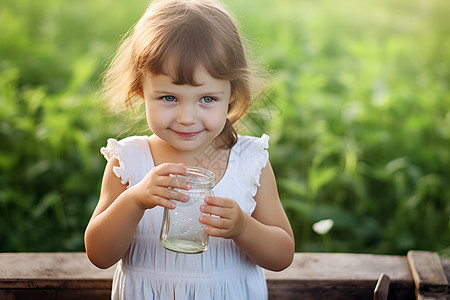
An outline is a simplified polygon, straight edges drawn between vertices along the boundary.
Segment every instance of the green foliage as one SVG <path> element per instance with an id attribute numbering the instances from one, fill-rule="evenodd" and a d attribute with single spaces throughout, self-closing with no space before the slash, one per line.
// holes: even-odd
<path id="1" fill-rule="evenodd" d="M 254 20 L 246 25 L 261 41 L 267 64 L 274 68 L 274 86 L 270 95 L 273 116 L 259 127 L 272 136 L 271 160 L 277 176 L 281 197 L 295 229 L 298 250 L 325 250 L 320 237 L 311 230 L 312 224 L 322 219 L 333 218 L 336 226 L 330 232 L 334 251 L 349 251 L 402 254 L 411 249 L 443 251 L 450 246 L 450 120 L 449 73 L 450 43 L 446 37 L 449 33 L 450 23 L 444 18 L 450 13 L 450 5 L 441 1 L 285 1 L 263 4 L 265 11 L 257 11 L 258 17 L 245 16 L 245 20 Z M 256 21 L 264 18 L 264 23 Z"/>
<path id="2" fill-rule="evenodd" d="M 83 249 L 83 231 L 97 202 L 100 183 L 105 163 L 98 150 L 105 144 L 107 137 L 115 135 L 118 130 L 108 122 L 104 107 L 99 103 L 94 86 L 104 68 L 104 63 L 112 53 L 120 37 L 118 32 L 122 32 L 133 23 L 123 25 L 123 19 L 130 21 L 131 9 L 115 7 L 107 1 L 79 1 L 71 2 L 55 0 L 40 1 L 38 5 L 32 1 L 8 1 L 3 1 L 0 13 L 0 120 L 0 240 L 0 251 L 79 251 Z M 122 21 L 121 26 L 111 21 L 114 17 Z"/>
<path id="3" fill-rule="evenodd" d="M 87 218 L 94 208 L 97 201 L 96 193 L 104 165 L 103 161 L 98 155 L 98 150 L 102 142 L 109 135 L 102 112 L 96 105 L 94 95 L 78 94 L 79 89 L 71 85 L 75 89 L 56 95 L 51 95 L 42 87 L 19 88 L 18 83 L 19 71 L 12 69 L 0 73 L 1 106 L 0 147 L 0 167 L 2 171 L 0 177 L 0 212 L 2 216 L 0 223 L 1 250 L 30 251 L 44 251 L 79 250 L 83 248 L 83 230 L 87 223 Z M 83 65 L 77 68 L 78 74 L 83 74 Z"/>
<path id="4" fill-rule="evenodd" d="M 403 254 L 410 249 L 432 250 L 447 254 L 450 250 L 450 127 L 449 66 L 450 53 L 449 28 L 450 3 L 438 0 L 351 1 L 227 0 L 227 4 L 236 17 L 258 61 L 272 69 L 271 89 L 265 102 L 258 104 L 243 123 L 243 130 L 255 135 L 265 132 L 271 136 L 270 147 L 271 162 L 277 177 L 280 195 L 295 232 L 298 251 L 334 251 Z M 0 12 L 0 222 L 0 251 L 79 251 L 83 249 L 83 232 L 97 201 L 105 161 L 99 153 L 107 138 L 120 135 L 124 129 L 107 116 L 96 92 L 100 75 L 121 37 L 143 12 L 147 1 L 116 3 L 104 0 L 82 0 L 78 1 L 44 0 L 37 4 L 29 0 L 3 0 Z M 334 226 L 328 234 L 327 250 L 320 236 L 312 230 L 312 223 L 329 218 L 334 219 Z"/>

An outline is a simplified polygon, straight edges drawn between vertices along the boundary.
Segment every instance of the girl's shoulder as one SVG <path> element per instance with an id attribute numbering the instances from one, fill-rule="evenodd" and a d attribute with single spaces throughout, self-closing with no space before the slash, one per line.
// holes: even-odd
<path id="1" fill-rule="evenodd" d="M 264 133 L 261 137 L 247 136 L 243 136 L 239 135 L 238 140 L 236 144 L 232 150 L 237 153 L 243 155 L 253 155 L 257 153 L 265 153 L 269 147 L 269 141 L 270 137 Z"/>
<path id="2" fill-rule="evenodd" d="M 131 136 L 119 140 L 112 138 L 108 138 L 106 146 L 101 148 L 100 151 L 105 157 L 108 161 L 112 156 L 117 156 L 118 154 L 122 154 L 122 152 L 133 152 L 141 150 L 148 146 L 148 136 Z"/>
<path id="3" fill-rule="evenodd" d="M 264 133 L 261 137 L 247 136 L 238 136 L 238 141 L 232 149 L 230 156 L 229 171 L 234 176 L 229 176 L 233 186 L 233 194 L 229 197 L 236 200 L 243 211 L 249 215 L 252 214 L 256 206 L 256 202 L 254 198 L 260 185 L 260 178 L 262 171 L 267 164 L 269 159 L 268 146 L 269 136 Z"/>
<path id="4" fill-rule="evenodd" d="M 113 170 L 116 175 L 121 178 L 123 184 L 129 183 L 134 184 L 133 180 L 143 167 L 143 161 L 151 161 L 150 156 L 148 142 L 148 136 L 131 136 L 118 140 L 111 138 L 107 140 L 107 145 L 101 148 L 100 151 L 108 162 L 110 159 L 115 158 L 119 161 L 119 166 L 115 166 Z"/>

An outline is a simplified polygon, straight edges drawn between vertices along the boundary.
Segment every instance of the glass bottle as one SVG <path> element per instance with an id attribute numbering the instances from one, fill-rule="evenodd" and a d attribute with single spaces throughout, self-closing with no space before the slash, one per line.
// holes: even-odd
<path id="1" fill-rule="evenodd" d="M 191 184 L 191 189 L 188 191 L 175 188 L 175 190 L 189 196 L 188 202 L 177 202 L 176 208 L 172 210 L 165 208 L 163 218 L 160 234 L 160 242 L 162 246 L 169 250 L 189 254 L 201 253 L 207 250 L 209 237 L 204 231 L 204 226 L 198 221 L 201 214 L 200 207 L 204 202 L 205 196 L 212 195 L 215 179 L 214 173 L 207 169 L 196 167 L 187 167 L 188 171 L 188 175 L 171 175 L 177 180 L 186 181 Z"/>

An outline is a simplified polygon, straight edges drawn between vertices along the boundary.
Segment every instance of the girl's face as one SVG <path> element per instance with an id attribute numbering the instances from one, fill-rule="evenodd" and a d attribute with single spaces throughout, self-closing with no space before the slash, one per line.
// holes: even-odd
<path id="1" fill-rule="evenodd" d="M 145 101 L 147 121 L 152 132 L 167 143 L 178 150 L 193 152 L 202 150 L 212 142 L 221 132 L 225 125 L 231 94 L 230 80 L 215 79 L 203 68 L 199 67 L 195 72 L 195 80 L 200 86 L 184 85 L 175 85 L 171 76 L 148 74 L 143 83 L 142 95 Z"/>

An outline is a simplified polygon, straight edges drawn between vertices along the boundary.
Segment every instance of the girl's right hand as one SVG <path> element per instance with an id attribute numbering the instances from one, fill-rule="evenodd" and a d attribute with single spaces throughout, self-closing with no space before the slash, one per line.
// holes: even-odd
<path id="1" fill-rule="evenodd" d="M 184 164 L 164 163 L 153 168 L 139 183 L 129 189 L 134 189 L 136 206 L 144 210 L 153 208 L 156 206 L 161 206 L 170 209 L 174 209 L 177 205 L 171 200 L 175 200 L 185 202 L 189 200 L 188 196 L 182 193 L 175 191 L 174 188 L 186 190 L 190 190 L 190 183 L 180 180 L 173 175 L 187 175 L 187 170 Z"/>

